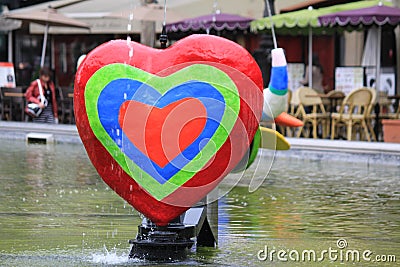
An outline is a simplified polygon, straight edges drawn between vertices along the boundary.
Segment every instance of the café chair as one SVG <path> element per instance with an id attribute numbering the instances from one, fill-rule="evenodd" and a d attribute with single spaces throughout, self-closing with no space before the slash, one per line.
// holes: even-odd
<path id="1" fill-rule="evenodd" d="M 5 104 L 3 98 L 2 88 L 0 86 L 0 120 L 3 120 L 5 111 Z"/>
<path id="2" fill-rule="evenodd" d="M 375 108 L 377 101 L 377 94 L 375 89 L 370 87 L 363 87 L 366 89 L 370 90 L 372 94 L 372 97 L 371 102 L 369 106 L 369 110 L 367 112 L 366 116 L 366 120 L 367 126 L 371 136 L 372 141 L 377 141 L 377 136 L 376 138 L 375 131 L 373 125 L 374 120 L 375 122 Z"/>
<path id="3" fill-rule="evenodd" d="M 293 91 L 291 90 L 288 90 L 288 100 L 287 105 L 288 105 L 287 109 L 287 113 L 299 119 L 299 115 L 297 112 L 299 104 L 298 93 L 297 95 L 297 90 Z M 286 136 L 291 137 L 296 136 L 296 132 L 298 131 L 298 128 L 288 127 L 286 127 Z M 290 91 L 290 95 L 289 97 L 289 92 Z"/>
<path id="4" fill-rule="evenodd" d="M 0 91 L 1 105 L 1 119 L 12 121 L 25 121 L 25 114 L 24 109 L 26 105 L 26 101 L 24 95 L 24 87 L 7 88 L 9 87 L 1 87 Z"/>
<path id="5" fill-rule="evenodd" d="M 279 131 L 282 135 L 291 136 L 291 129 L 292 128 L 279 125 Z M 289 89 L 288 88 L 287 96 L 287 100 L 285 110 L 286 113 L 289 113 L 291 99 L 293 94 L 291 90 Z"/>
<path id="6" fill-rule="evenodd" d="M 368 141 L 371 141 L 369 128 L 367 124 L 367 119 L 368 115 L 371 110 L 371 104 L 373 100 L 373 95 L 372 91 L 368 88 L 364 87 L 351 91 L 345 98 L 338 112 L 332 113 L 331 116 L 332 123 L 331 126 L 331 139 L 335 138 L 339 127 L 344 127 L 346 130 L 346 140 L 352 140 L 353 134 L 358 130 L 362 128 L 365 136 Z"/>
<path id="7" fill-rule="evenodd" d="M 299 105 L 299 100 L 297 90 L 293 92 L 291 90 L 291 96 L 289 102 L 288 110 L 289 114 L 293 116 L 297 116 L 297 109 Z"/>
<path id="8" fill-rule="evenodd" d="M 62 90 L 63 89 L 59 86 L 57 86 L 56 89 L 56 99 L 58 107 L 59 124 L 60 123 L 64 123 L 65 115 L 65 107 L 64 98 Z"/>
<path id="9" fill-rule="evenodd" d="M 59 86 L 56 88 L 57 98 L 58 107 L 58 111 L 60 118 L 60 123 L 69 123 L 71 124 L 75 122 L 73 107 L 73 97 L 70 95 L 73 95 L 73 87 L 63 87 Z"/>
<path id="10" fill-rule="evenodd" d="M 398 104 L 397 109 L 395 112 L 391 113 L 388 114 L 389 119 L 400 119 L 400 104 L 399 106 Z"/>
<path id="11" fill-rule="evenodd" d="M 367 119 L 367 124 L 369 129 L 371 133 L 372 139 L 376 141 L 377 139 L 372 125 L 376 118 L 375 107 L 376 104 L 379 103 L 379 120 L 386 119 L 399 119 L 400 108 L 398 106 L 396 111 L 395 108 L 397 107 L 393 107 L 393 105 L 392 101 L 388 98 L 388 94 L 385 92 L 379 92 L 379 99 L 377 99 L 377 94 L 375 89 L 373 88 L 369 88 L 373 93 L 373 98 L 370 112 L 368 112 Z M 382 133 L 381 128 L 378 133 Z"/>
<path id="12" fill-rule="evenodd" d="M 391 102 L 393 101 L 388 98 L 388 94 L 385 92 L 380 92 L 379 97 L 379 103 L 380 107 L 379 118 L 382 119 L 399 119 L 399 113 L 400 109 L 398 105 L 397 110 L 394 110 L 393 103 Z"/>
<path id="13" fill-rule="evenodd" d="M 0 90 L 1 114 L 1 120 L 11 120 L 12 112 L 12 105 L 11 100 L 10 98 L 5 96 L 4 93 L 9 90 L 9 88 L 1 87 Z"/>
<path id="14" fill-rule="evenodd" d="M 326 111 L 321 98 L 318 94 L 318 92 L 308 87 L 300 87 L 296 92 L 297 97 L 299 102 L 295 116 L 303 121 L 303 126 L 298 129 L 300 130 L 296 133 L 298 138 L 303 132 L 303 136 L 308 137 L 312 128 L 312 138 L 318 138 L 318 129 L 321 125 L 322 131 L 322 138 L 326 138 L 328 134 L 329 126 L 329 113 Z"/>

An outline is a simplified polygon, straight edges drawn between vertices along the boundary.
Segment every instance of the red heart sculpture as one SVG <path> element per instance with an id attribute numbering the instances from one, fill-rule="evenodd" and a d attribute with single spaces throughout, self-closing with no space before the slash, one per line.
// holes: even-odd
<path id="1" fill-rule="evenodd" d="M 192 35 L 177 42 L 169 48 L 162 50 L 154 49 L 137 43 L 124 40 L 109 41 L 90 52 L 80 66 L 75 79 L 74 108 L 78 131 L 91 161 L 102 178 L 111 188 L 136 209 L 158 225 L 164 225 L 171 221 L 204 197 L 236 166 L 246 152 L 258 128 L 263 104 L 263 83 L 260 70 L 253 58 L 246 50 L 237 44 L 226 39 L 209 35 Z M 229 135 L 204 166 L 163 198 L 158 199 L 136 181 L 136 177 L 126 171 L 114 157 L 104 141 L 100 142 L 100 138 L 110 138 L 106 136 L 99 136 L 95 129 L 91 117 L 103 103 L 91 101 L 89 89 L 96 88 L 96 84 L 87 84 L 97 72 L 116 63 L 124 64 L 159 77 L 167 77 L 184 70 L 189 66 L 200 64 L 213 67 L 223 73 L 232 80 L 240 97 L 240 107 L 232 129 L 228 129 Z M 125 133 L 132 142 L 161 168 L 192 142 L 204 128 L 204 107 L 201 101 L 187 99 L 170 103 L 170 107 L 154 108 L 155 119 L 140 124 L 139 133 L 134 133 L 135 129 L 126 119 L 132 115 L 130 107 L 133 102 L 126 103 L 115 108 L 119 113 L 119 123 Z M 154 144 L 147 144 L 149 139 L 146 128 L 162 123 L 159 118 L 170 114 L 174 115 L 174 109 L 189 102 L 198 112 L 189 113 L 174 125 L 183 130 L 176 130 L 178 136 L 165 141 L 159 131 L 153 134 L 155 139 Z M 165 142 L 172 148 L 162 151 L 161 155 L 157 155 Z M 135 106 L 141 110 L 146 109 L 146 104 L 143 102 Z M 215 89 L 219 86 L 217 81 L 211 84 Z M 103 108 L 99 113 L 104 112 L 108 111 Z M 127 75 L 126 79 L 135 79 Z M 101 78 L 107 79 L 107 75 Z M 152 112 L 148 113 L 152 118 Z"/>
<path id="2" fill-rule="evenodd" d="M 127 136 L 140 151 L 147 156 L 161 167 L 165 167 L 168 163 L 184 150 L 199 136 L 205 125 L 206 121 L 206 110 L 200 101 L 196 99 L 184 99 L 173 103 L 161 109 L 136 101 L 127 101 L 121 106 L 120 119 L 120 124 Z M 163 132 L 169 132 L 169 134 L 163 134 Z M 137 131 L 138 128 L 144 131 Z M 172 136 L 173 140 L 169 140 Z"/>

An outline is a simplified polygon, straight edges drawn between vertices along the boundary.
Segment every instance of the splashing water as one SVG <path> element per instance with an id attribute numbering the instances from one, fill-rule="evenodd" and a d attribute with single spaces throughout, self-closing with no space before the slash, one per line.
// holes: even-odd
<path id="1" fill-rule="evenodd" d="M 123 254 L 125 253 L 119 255 L 116 250 L 117 249 L 113 249 L 109 251 L 104 244 L 103 250 L 104 248 L 104 253 L 96 253 L 92 254 L 92 263 L 100 264 L 113 265 L 126 263 L 131 262 L 139 262 L 138 260 L 134 259 L 130 259 L 127 254 Z"/>

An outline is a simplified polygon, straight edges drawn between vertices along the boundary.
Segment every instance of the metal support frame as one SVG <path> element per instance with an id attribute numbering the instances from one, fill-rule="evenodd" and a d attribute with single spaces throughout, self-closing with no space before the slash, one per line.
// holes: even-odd
<path id="1" fill-rule="evenodd" d="M 158 226 L 146 218 L 142 220 L 142 224 L 138 226 L 138 233 L 135 239 L 129 241 L 132 246 L 129 257 L 154 262 L 171 262 L 185 260 L 190 250 L 200 246 L 213 247 L 217 246 L 218 234 L 217 226 L 218 222 L 218 202 L 216 201 L 208 205 L 205 201 L 201 201 L 195 206 L 191 208 L 181 215 L 172 221 L 166 226 Z"/>

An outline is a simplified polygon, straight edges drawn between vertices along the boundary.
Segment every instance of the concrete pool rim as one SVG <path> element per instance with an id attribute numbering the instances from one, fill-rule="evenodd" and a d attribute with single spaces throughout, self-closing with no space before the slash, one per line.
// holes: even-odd
<path id="1" fill-rule="evenodd" d="M 278 151 L 276 154 L 277 157 L 285 157 L 306 158 L 320 160 L 330 160 L 364 162 L 371 164 L 378 164 L 400 166 L 400 143 L 371 142 L 361 141 L 332 140 L 322 139 L 300 138 L 287 138 L 292 148 L 288 151 Z M 26 122 L 18 122 L 0 121 L 0 139 L 11 140 L 26 140 L 27 135 L 34 133 L 40 133 L 46 136 L 51 135 L 55 143 L 65 143 L 82 144 L 82 143 L 75 125 L 59 124 L 49 124 Z M 274 153 L 274 151 L 266 153 Z"/>

